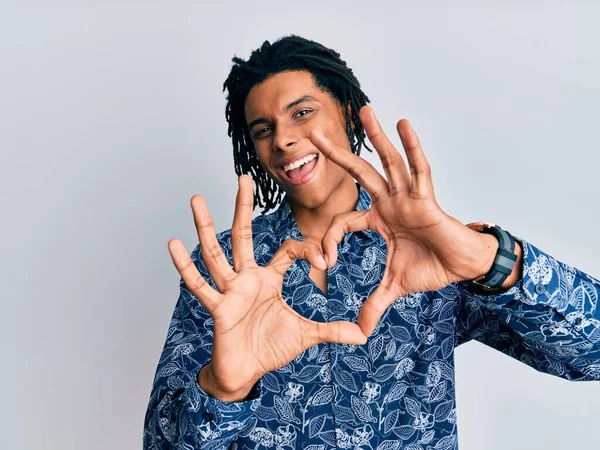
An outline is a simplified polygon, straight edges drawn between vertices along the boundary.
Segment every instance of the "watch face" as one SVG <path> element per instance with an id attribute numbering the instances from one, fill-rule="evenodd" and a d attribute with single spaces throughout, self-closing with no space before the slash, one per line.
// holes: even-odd
<path id="1" fill-rule="evenodd" d="M 490 228 L 495 227 L 498 225 L 492 223 L 482 222 L 473 222 L 475 223 L 471 223 L 467 224 L 468 227 L 476 231 L 481 231 L 486 228 Z"/>

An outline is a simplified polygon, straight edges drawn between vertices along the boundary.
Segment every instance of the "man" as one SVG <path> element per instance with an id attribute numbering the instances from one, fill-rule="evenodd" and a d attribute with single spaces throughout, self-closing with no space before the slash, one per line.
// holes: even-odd
<path id="1" fill-rule="evenodd" d="M 600 313 L 596 310 L 600 282 L 500 228 L 478 224 L 466 226 L 444 212 L 436 203 L 429 165 L 409 122 L 402 119 L 397 125 L 409 167 L 384 134 L 355 76 L 335 51 L 294 35 L 272 43 L 266 42 L 245 61 L 237 58 L 224 87 L 229 92 L 226 114 L 233 143 L 236 173 L 241 174 L 232 229 L 216 235 L 203 197 L 194 196 L 191 202 L 200 243 L 189 257 L 180 240 L 170 240 L 168 249 L 181 276 L 181 291 L 157 371 L 145 421 L 144 448 L 298 448 L 316 450 L 330 448 L 411 449 L 451 449 L 457 447 L 453 348 L 474 338 L 537 369 L 570 380 L 600 380 Z M 386 178 L 358 156 L 366 134 L 382 160 Z M 265 213 L 279 205 L 277 211 L 251 219 L 253 207 L 260 205 Z"/>

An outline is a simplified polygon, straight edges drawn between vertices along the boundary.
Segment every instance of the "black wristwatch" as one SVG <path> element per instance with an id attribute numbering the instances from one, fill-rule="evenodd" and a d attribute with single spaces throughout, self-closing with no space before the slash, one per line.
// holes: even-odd
<path id="1" fill-rule="evenodd" d="M 480 222 L 466 224 L 470 228 L 476 231 L 493 235 L 499 240 L 499 247 L 492 267 L 488 273 L 468 282 L 481 287 L 493 290 L 502 290 L 501 286 L 513 271 L 517 258 L 515 251 L 515 239 L 509 232 L 492 223 Z"/>

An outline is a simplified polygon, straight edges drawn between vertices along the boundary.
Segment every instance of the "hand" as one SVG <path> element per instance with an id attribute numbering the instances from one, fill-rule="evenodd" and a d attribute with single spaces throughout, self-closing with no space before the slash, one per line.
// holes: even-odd
<path id="1" fill-rule="evenodd" d="M 318 245 L 288 239 L 277 251 L 267 266 L 261 267 L 256 264 L 254 256 L 252 234 L 253 187 L 251 178 L 244 174 L 240 178 L 232 231 L 232 249 L 233 269 L 229 264 L 217 240 L 210 215 L 203 197 L 197 195 L 190 199 L 201 248 L 202 257 L 218 289 L 213 289 L 198 271 L 181 241 L 177 239 L 170 240 L 168 247 L 174 263 L 186 285 L 212 316 L 214 323 L 212 358 L 206 376 L 208 383 L 220 399 L 233 401 L 243 399 L 260 377 L 265 373 L 282 367 L 299 355 L 303 351 L 321 342 L 332 342 L 354 344 L 364 344 L 367 338 L 356 324 L 344 321 L 325 323 L 315 322 L 303 317 L 288 306 L 282 297 L 283 275 L 297 258 L 307 259 L 311 264 L 321 270 L 325 269 L 326 265 Z"/>
<path id="2" fill-rule="evenodd" d="M 396 299 L 409 293 L 438 290 L 454 282 L 474 279 L 487 272 L 491 266 L 487 249 L 489 242 L 483 236 L 442 211 L 435 199 L 430 167 L 421 148 L 418 138 L 407 120 L 400 120 L 396 126 L 407 156 L 410 174 L 401 155 L 385 135 L 371 108 L 364 106 L 359 115 L 368 137 L 380 157 L 387 180 L 368 162 L 346 150 L 338 147 L 316 130 L 311 133 L 311 141 L 327 157 L 344 169 L 365 188 L 372 198 L 372 208 L 366 211 L 354 211 L 336 216 L 322 240 L 322 246 L 329 268 L 337 261 L 337 247 L 345 233 L 367 229 L 377 231 L 387 243 L 386 269 L 381 283 L 375 291 L 364 303 L 359 315 L 358 324 L 367 336 L 371 334 L 385 311 Z"/>

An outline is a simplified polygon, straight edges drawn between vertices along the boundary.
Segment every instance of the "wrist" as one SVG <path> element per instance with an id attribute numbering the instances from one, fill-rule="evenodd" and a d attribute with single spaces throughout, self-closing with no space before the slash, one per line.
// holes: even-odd
<path id="1" fill-rule="evenodd" d="M 198 384 L 202 390 L 212 397 L 223 402 L 240 402 L 246 399 L 256 382 L 251 382 L 238 389 L 231 390 L 227 390 L 219 387 L 219 385 L 215 380 L 215 375 L 214 377 L 212 362 L 209 362 L 198 371 L 197 380 Z"/>
<path id="2" fill-rule="evenodd" d="M 479 236 L 482 241 L 483 249 L 481 252 L 481 257 L 478 271 L 477 275 L 474 279 L 482 277 L 488 273 L 492 269 L 499 247 L 499 243 L 497 238 L 490 234 L 478 233 Z"/>

